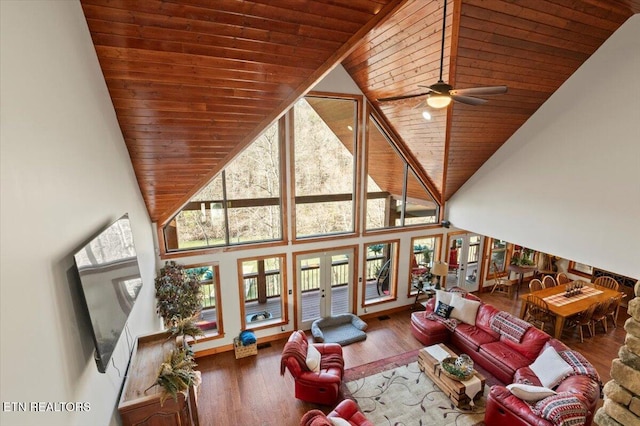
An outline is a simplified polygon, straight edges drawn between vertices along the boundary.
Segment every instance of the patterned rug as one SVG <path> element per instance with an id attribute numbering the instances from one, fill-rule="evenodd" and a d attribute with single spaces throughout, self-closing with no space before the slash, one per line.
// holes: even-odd
<path id="1" fill-rule="evenodd" d="M 388 359 L 347 370 L 345 374 L 344 396 L 355 400 L 365 415 L 377 426 L 425 426 L 429 425 L 446 426 L 475 426 L 484 425 L 485 400 L 490 386 L 485 386 L 484 393 L 485 397 L 476 402 L 475 407 L 456 408 L 447 397 L 419 368 L 417 362 L 417 350 L 412 352 Z M 385 364 L 387 369 L 382 369 Z"/>

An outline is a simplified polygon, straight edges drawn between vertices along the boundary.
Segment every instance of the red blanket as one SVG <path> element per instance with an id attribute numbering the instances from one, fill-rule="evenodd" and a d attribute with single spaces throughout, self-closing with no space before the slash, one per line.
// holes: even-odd
<path id="1" fill-rule="evenodd" d="M 326 369 L 335 368 L 339 369 L 341 373 L 341 378 L 344 371 L 344 361 L 343 357 L 339 354 L 325 354 L 321 359 L 321 363 L 320 367 L 322 370 Z"/>
<path id="2" fill-rule="evenodd" d="M 284 374 L 286 367 L 286 360 L 291 357 L 295 359 L 299 363 L 300 367 L 303 371 L 310 371 L 306 363 L 306 347 L 303 347 L 303 342 L 290 341 L 285 344 L 281 360 L 281 375 L 285 375 Z"/>

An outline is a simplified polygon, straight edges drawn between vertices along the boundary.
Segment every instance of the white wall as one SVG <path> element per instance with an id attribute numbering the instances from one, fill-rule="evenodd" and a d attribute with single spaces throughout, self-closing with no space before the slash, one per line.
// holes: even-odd
<path id="1" fill-rule="evenodd" d="M 1 286 L 1 398 L 3 405 L 0 423 L 10 425 L 99 425 L 119 423 L 114 411 L 128 359 L 126 339 L 121 339 L 106 374 L 99 374 L 93 360 L 93 346 L 88 329 L 78 311 L 79 305 L 66 273 L 73 265 L 72 254 L 95 233 L 124 213 L 129 212 L 139 257 L 144 285 L 129 322 L 129 328 L 133 336 L 155 330 L 160 325 L 155 315 L 153 283 L 156 268 L 152 229 L 115 116 L 80 5 L 77 1 L 1 1 L 1 8 L 1 156 Z M 91 411 L 82 413 L 7 412 L 7 402 L 89 402 Z"/>
<path id="2" fill-rule="evenodd" d="M 481 168 L 448 202 L 448 218 L 455 226 L 636 278 L 640 278 L 640 174 L 640 15 L 635 15 L 628 20 Z"/>

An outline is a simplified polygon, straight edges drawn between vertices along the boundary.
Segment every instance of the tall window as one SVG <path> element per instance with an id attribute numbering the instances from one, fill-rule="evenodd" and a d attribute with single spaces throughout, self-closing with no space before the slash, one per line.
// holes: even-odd
<path id="1" fill-rule="evenodd" d="M 223 334 L 222 319 L 222 308 L 220 298 L 220 288 L 218 267 L 205 264 L 201 265 L 192 265 L 185 269 L 186 273 L 193 274 L 198 277 L 203 295 L 203 306 L 199 317 L 196 324 L 204 331 L 206 337 Z"/>
<path id="2" fill-rule="evenodd" d="M 365 256 L 364 263 L 365 267 L 364 298 L 364 305 L 368 305 L 376 303 L 388 301 L 396 299 L 397 291 L 398 241 L 382 241 L 365 246 Z"/>
<path id="3" fill-rule="evenodd" d="M 285 309 L 286 303 L 286 286 L 284 282 L 285 260 L 284 255 L 277 256 L 241 259 L 238 263 L 240 273 L 239 282 L 240 293 L 243 297 L 243 302 L 241 306 L 243 328 L 257 328 L 278 325 L 286 322 L 286 313 Z"/>
<path id="4" fill-rule="evenodd" d="M 416 176 L 415 173 L 401 156 L 374 117 L 369 115 L 369 132 L 366 150 L 367 156 L 367 188 L 366 211 L 366 229 L 370 230 L 424 224 L 436 223 L 438 218 L 438 205 Z"/>
<path id="5" fill-rule="evenodd" d="M 493 274 L 493 263 L 495 263 L 497 268 L 496 272 L 501 275 L 500 273 L 506 272 L 507 264 L 507 242 L 505 241 L 491 238 L 488 243 L 490 259 L 490 263 L 487 269 L 487 279 L 493 279 L 492 272 Z"/>
<path id="6" fill-rule="evenodd" d="M 355 160 L 357 133 L 357 101 L 353 99 L 343 99 L 307 96 L 294 106 L 294 117 L 295 127 L 294 134 L 295 223 L 296 237 L 300 238 L 340 233 L 349 233 L 355 231 Z"/>
<path id="7" fill-rule="evenodd" d="M 440 260 L 440 256 L 442 240 L 442 235 L 435 236 L 421 237 L 414 237 L 411 242 L 412 255 L 410 257 L 410 278 L 409 295 L 414 295 L 418 290 L 412 286 L 422 283 L 430 283 L 434 277 L 430 274 L 434 261 Z"/>
<path id="8" fill-rule="evenodd" d="M 268 129 L 191 200 L 164 229 L 167 251 L 183 249 L 223 246 L 282 239 L 282 218 L 280 168 L 280 146 L 277 122 Z"/>

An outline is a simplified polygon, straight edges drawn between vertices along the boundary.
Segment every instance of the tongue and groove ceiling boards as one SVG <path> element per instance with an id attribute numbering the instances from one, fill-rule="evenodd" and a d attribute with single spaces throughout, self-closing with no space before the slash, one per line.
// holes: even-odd
<path id="1" fill-rule="evenodd" d="M 97 55 L 150 217 L 162 224 L 248 144 L 340 62 L 420 164 L 437 193 L 436 198 L 448 199 L 628 17 L 640 11 L 640 1 L 590 0 L 449 0 L 442 79 L 460 89 L 473 86 L 508 85 L 508 94 L 489 98 L 486 105 L 470 106 L 456 103 L 444 110 L 432 110 L 432 120 L 427 123 L 413 106 L 424 99 L 378 103 L 377 98 L 421 92 L 439 78 L 443 0 L 164 0 L 81 0 Z"/>

